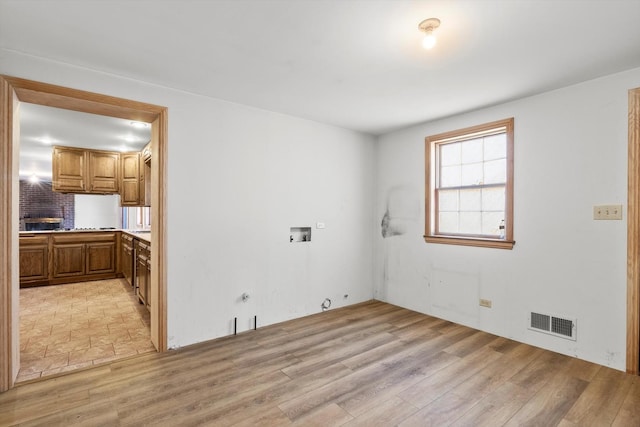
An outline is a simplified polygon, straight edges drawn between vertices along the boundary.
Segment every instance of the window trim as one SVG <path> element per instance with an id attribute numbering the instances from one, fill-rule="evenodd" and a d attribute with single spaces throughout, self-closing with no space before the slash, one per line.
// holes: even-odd
<path id="1" fill-rule="evenodd" d="M 505 249 L 512 249 L 515 244 L 513 237 L 513 204 L 514 174 L 513 170 L 514 148 L 514 117 L 430 136 L 425 138 L 425 233 L 424 238 L 427 243 L 433 243 Z M 473 137 L 496 128 L 505 128 L 507 144 L 506 151 L 506 168 L 505 201 L 505 239 L 498 239 L 465 235 L 446 235 L 434 234 L 433 230 L 436 223 L 435 210 L 438 202 L 434 199 L 435 191 L 435 174 L 437 170 L 435 166 L 435 150 L 436 144 L 451 140 L 465 140 Z"/>

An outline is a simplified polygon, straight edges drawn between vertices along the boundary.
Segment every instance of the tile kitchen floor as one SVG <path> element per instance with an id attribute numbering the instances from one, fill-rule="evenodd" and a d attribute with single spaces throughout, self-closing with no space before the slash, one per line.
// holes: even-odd
<path id="1" fill-rule="evenodd" d="M 150 340 L 150 316 L 148 310 L 140 304 L 132 289 L 123 278 L 70 284 L 27 288 L 20 289 L 20 370 L 16 382 L 35 379 L 49 375 L 108 362 L 138 354 L 156 351 Z"/>

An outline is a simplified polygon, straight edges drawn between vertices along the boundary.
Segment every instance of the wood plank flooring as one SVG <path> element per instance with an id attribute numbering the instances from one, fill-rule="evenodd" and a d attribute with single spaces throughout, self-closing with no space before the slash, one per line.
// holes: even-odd
<path id="1" fill-rule="evenodd" d="M 38 426 L 73 425 L 101 426 L 176 425 L 247 426 L 554 426 L 640 426 L 640 377 L 547 351 L 377 301 L 370 301 L 161 354 L 154 353 L 21 385 L 0 395 L 0 425 Z"/>

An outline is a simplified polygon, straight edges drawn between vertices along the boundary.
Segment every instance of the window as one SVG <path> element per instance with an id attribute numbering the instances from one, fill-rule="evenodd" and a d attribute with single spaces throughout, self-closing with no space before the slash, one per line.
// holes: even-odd
<path id="1" fill-rule="evenodd" d="M 511 249 L 515 243 L 513 239 L 513 127 L 514 119 L 508 119 L 427 137 L 425 141 L 426 169 L 426 216 L 425 239 L 428 243 L 438 243 Z"/>
<path id="2" fill-rule="evenodd" d="M 138 229 L 142 228 L 146 229 L 151 227 L 151 216 L 150 207 L 122 207 L 122 229 Z"/>

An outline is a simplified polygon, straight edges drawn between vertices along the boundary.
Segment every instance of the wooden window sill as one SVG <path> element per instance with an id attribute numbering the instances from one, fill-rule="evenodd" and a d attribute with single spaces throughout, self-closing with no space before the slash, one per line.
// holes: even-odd
<path id="1" fill-rule="evenodd" d="M 515 244 L 515 241 L 509 241 L 493 239 L 471 238 L 445 236 L 424 236 L 425 242 L 430 243 L 444 244 L 469 246 L 511 250 Z"/>

